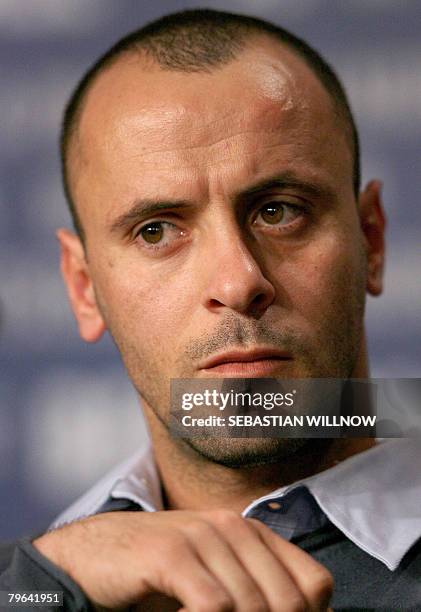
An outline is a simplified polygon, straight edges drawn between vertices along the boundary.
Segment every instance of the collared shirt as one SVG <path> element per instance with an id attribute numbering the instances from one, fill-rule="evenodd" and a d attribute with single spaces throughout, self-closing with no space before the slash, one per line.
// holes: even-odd
<path id="1" fill-rule="evenodd" d="M 323 526 L 330 521 L 356 545 L 370 555 L 384 563 L 392 571 L 397 568 L 405 554 L 421 536 L 421 441 L 413 439 L 394 439 L 381 442 L 368 450 L 348 458 L 332 468 L 278 489 L 253 501 L 241 514 L 248 518 L 257 518 L 284 537 L 290 539 Z M 125 509 L 128 503 L 145 511 L 155 511 L 164 510 L 160 483 L 151 447 L 149 446 L 115 468 L 53 522 L 50 529 L 110 509 Z"/>

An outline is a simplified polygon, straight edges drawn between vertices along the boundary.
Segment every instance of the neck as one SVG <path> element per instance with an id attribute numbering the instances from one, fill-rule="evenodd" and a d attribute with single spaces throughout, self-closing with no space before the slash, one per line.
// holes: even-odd
<path id="1" fill-rule="evenodd" d="M 166 432 L 155 432 L 152 437 L 156 460 L 162 484 L 165 508 L 181 510 L 209 510 L 219 508 L 231 509 L 240 513 L 254 500 L 279 488 L 327 469 L 335 465 L 350 456 L 368 449 L 376 443 L 372 438 L 349 439 L 307 440 L 298 451 L 274 463 L 252 467 L 230 468 L 205 459 L 181 440 L 166 439 Z"/>
<path id="2" fill-rule="evenodd" d="M 295 453 L 275 463 L 255 467 L 229 468 L 204 459 L 191 449 L 180 446 L 171 449 L 170 454 L 161 447 L 156 455 L 156 459 L 162 482 L 166 509 L 173 510 L 210 510 L 218 508 L 230 509 L 240 513 L 254 500 L 277 489 L 332 467 L 350 456 L 368 449 L 376 443 L 372 438 L 316 440 L 309 441 Z"/>

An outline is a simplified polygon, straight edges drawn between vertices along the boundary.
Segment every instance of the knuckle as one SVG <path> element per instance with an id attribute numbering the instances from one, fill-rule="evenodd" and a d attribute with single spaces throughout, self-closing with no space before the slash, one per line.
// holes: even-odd
<path id="1" fill-rule="evenodd" d="M 263 536 L 272 540 L 276 540 L 281 539 L 281 537 L 260 520 L 252 518 L 248 518 L 244 520 L 245 525 L 250 529 L 251 529 L 260 536 Z"/>
<path id="2" fill-rule="evenodd" d="M 207 598 L 197 602 L 195 608 L 195 612 L 234 612 L 235 607 L 233 602 L 229 596 L 222 593 L 218 593 L 214 592 L 211 598 Z"/>
<path id="3" fill-rule="evenodd" d="M 182 534 L 178 533 L 174 533 L 162 539 L 156 549 L 160 551 L 160 557 L 163 561 L 165 566 L 166 565 L 174 563 L 176 568 L 179 560 L 186 553 L 186 546 L 188 546 L 187 538 Z"/>
<path id="4" fill-rule="evenodd" d="M 333 592 L 334 582 L 332 574 L 324 568 L 318 572 L 309 583 L 308 592 L 309 596 L 317 601 L 321 600 L 325 600 L 330 598 Z"/>
<path id="5" fill-rule="evenodd" d="M 260 597 L 257 599 L 250 599 L 247 603 L 247 607 L 244 607 L 244 612 L 269 612 L 269 608 L 267 603 Z"/>
<path id="6" fill-rule="evenodd" d="M 241 611 L 248 612 L 269 612 L 268 604 L 262 592 L 257 585 L 253 582 L 245 585 L 241 593 L 242 596 L 241 601 L 244 602 L 241 608 Z"/>
<path id="7" fill-rule="evenodd" d="M 212 528 L 205 520 L 197 519 L 190 522 L 185 528 L 186 532 L 191 536 L 197 538 L 208 536 L 212 534 L 214 530 Z"/>
<path id="8" fill-rule="evenodd" d="M 260 590 L 256 587 L 250 589 L 242 587 L 241 589 L 236 591 L 236 603 L 237 607 L 233 606 L 235 610 L 241 610 L 241 612 L 270 612 L 270 609 L 266 600 Z M 240 607 L 238 607 L 238 603 L 242 603 Z"/>
<path id="9" fill-rule="evenodd" d="M 231 527 L 239 524 L 245 520 L 235 512 L 231 510 L 222 509 L 218 509 L 210 512 L 208 516 L 212 522 L 220 526 L 225 527 L 223 526 Z"/>
<path id="10" fill-rule="evenodd" d="M 255 518 L 247 518 L 246 520 L 247 524 L 251 525 L 259 530 L 266 530 L 272 533 L 273 533 L 262 521 Z"/>
<path id="11" fill-rule="evenodd" d="M 290 600 L 288 603 L 288 607 L 284 609 L 289 611 L 287 612 L 308 612 L 309 609 L 306 602 L 303 597 L 299 596 L 295 597 L 297 598 Z"/>

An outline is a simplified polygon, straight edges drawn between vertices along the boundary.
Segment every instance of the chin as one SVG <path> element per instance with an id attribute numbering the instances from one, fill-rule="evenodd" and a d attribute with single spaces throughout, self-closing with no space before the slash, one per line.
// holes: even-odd
<path id="1" fill-rule="evenodd" d="M 294 438 L 192 438 L 183 440 L 193 451 L 205 460 L 227 467 L 235 469 L 256 467 L 270 464 L 274 464 L 290 457 L 308 443 L 308 439 Z"/>

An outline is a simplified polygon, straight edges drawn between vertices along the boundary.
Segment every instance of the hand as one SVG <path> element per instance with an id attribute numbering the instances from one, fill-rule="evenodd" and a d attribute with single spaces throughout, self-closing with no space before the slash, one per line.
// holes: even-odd
<path id="1" fill-rule="evenodd" d="M 74 580 L 96 606 L 115 610 L 125 608 L 157 597 L 161 594 L 177 599 L 185 612 L 263 612 L 326 611 L 333 587 L 332 575 L 325 568 L 296 546 L 281 538 L 256 519 L 245 519 L 232 511 L 214 510 L 207 512 L 174 511 L 152 512 L 116 512 L 97 515 L 74 523 L 44 535 L 34 541 L 33 545 Z"/>

